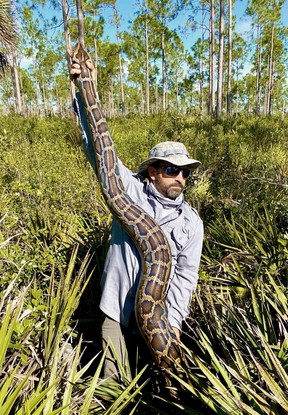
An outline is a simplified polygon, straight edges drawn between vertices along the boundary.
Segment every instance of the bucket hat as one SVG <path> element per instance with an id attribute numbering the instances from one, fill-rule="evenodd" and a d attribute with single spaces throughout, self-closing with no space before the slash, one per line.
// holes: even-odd
<path id="1" fill-rule="evenodd" d="M 201 163 L 200 161 L 190 158 L 189 154 L 184 144 L 177 142 L 168 141 L 159 143 L 150 150 L 148 159 L 147 159 L 141 163 L 138 169 L 138 173 L 143 175 L 147 171 L 148 167 L 154 163 L 159 160 L 168 162 L 176 166 L 180 167 L 184 166 L 191 169 L 196 169 Z"/>

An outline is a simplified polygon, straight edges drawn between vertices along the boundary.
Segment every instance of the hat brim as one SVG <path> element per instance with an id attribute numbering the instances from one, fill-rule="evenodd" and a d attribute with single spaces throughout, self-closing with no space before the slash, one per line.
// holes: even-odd
<path id="1" fill-rule="evenodd" d="M 141 174 L 145 173 L 147 171 L 148 167 L 158 161 L 165 161 L 170 163 L 178 167 L 184 167 L 184 166 L 192 170 L 196 169 L 201 163 L 200 161 L 193 159 L 191 159 L 184 155 L 174 154 L 176 155 L 172 155 L 164 157 L 158 157 L 150 158 L 141 163 L 138 169 L 138 173 Z"/>

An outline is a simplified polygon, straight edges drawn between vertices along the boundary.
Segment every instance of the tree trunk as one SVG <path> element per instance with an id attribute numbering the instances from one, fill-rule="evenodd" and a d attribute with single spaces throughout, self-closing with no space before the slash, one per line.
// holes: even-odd
<path id="1" fill-rule="evenodd" d="M 203 109 L 204 97 L 203 90 L 204 70 L 204 63 L 203 54 L 204 36 L 205 32 L 204 19 L 204 15 L 205 11 L 203 7 L 202 12 L 202 21 L 201 25 L 202 29 L 201 34 L 201 48 L 200 61 L 200 65 L 199 70 L 200 68 L 199 81 L 199 86 L 200 100 L 199 98 L 200 112 L 202 116 L 203 114 Z"/>
<path id="2" fill-rule="evenodd" d="M 82 4 L 82 0 L 76 0 L 77 13 L 78 31 L 78 38 L 81 44 L 84 46 L 85 42 L 84 35 L 84 20 Z"/>
<path id="3" fill-rule="evenodd" d="M 16 32 L 15 30 L 14 34 L 11 34 L 11 42 L 10 44 L 11 48 L 9 48 L 11 52 L 11 76 L 12 80 L 13 88 L 15 103 L 15 112 L 18 114 L 22 113 L 22 105 L 20 87 L 18 69 L 16 52 L 15 48 L 17 41 Z M 12 17 L 12 12 L 11 14 L 12 7 L 11 0 L 8 1 L 9 5 L 9 9 L 8 13 L 9 17 L 9 22 L 11 16 L 11 23 L 14 19 Z M 5 17 L 2 23 L 4 26 L 5 24 Z M 6 9 L 5 5 L 4 8 Z M 3 15 L 2 18 L 3 20 Z"/>
<path id="4" fill-rule="evenodd" d="M 221 118 L 222 112 L 223 87 L 223 77 L 224 69 L 223 71 L 224 64 L 223 59 L 224 61 L 224 0 L 220 0 L 220 14 L 219 35 L 219 45 L 218 66 L 218 72 L 217 93 L 217 118 Z"/>
<path id="5" fill-rule="evenodd" d="M 17 114 L 23 113 L 22 112 L 22 105 L 20 89 L 18 71 L 17 60 L 15 51 L 14 53 L 13 51 L 12 56 L 11 74 L 13 85 L 14 96 L 15 102 L 15 110 Z"/>
<path id="6" fill-rule="evenodd" d="M 257 59 L 256 80 L 256 96 L 255 107 L 256 105 L 255 111 L 258 116 L 260 114 L 261 98 L 261 93 L 260 83 L 262 66 L 261 59 L 262 59 L 261 54 L 262 47 L 261 42 L 262 44 L 261 35 L 261 26 L 259 22 L 258 21 L 257 28 Z"/>
<path id="7" fill-rule="evenodd" d="M 159 112 L 159 97 L 158 88 L 157 79 L 155 82 L 155 114 L 158 114 Z"/>
<path id="8" fill-rule="evenodd" d="M 47 99 L 46 95 L 45 84 L 42 78 L 40 86 L 41 90 L 42 101 L 43 115 L 46 116 L 48 115 L 47 104 Z"/>
<path id="9" fill-rule="evenodd" d="M 263 109 L 263 114 L 266 115 L 267 115 L 268 111 L 267 106 L 268 88 L 268 80 L 265 84 L 264 100 Z"/>
<path id="10" fill-rule="evenodd" d="M 273 22 L 272 27 L 271 39 L 270 50 L 269 60 L 268 71 L 268 77 L 267 98 L 267 114 L 271 115 L 272 113 L 272 95 L 274 83 L 273 81 L 274 79 L 274 41 L 275 27 Z"/>
<path id="11" fill-rule="evenodd" d="M 113 6 L 114 19 L 116 30 L 116 35 L 118 48 L 118 52 L 119 72 L 120 81 L 121 99 L 121 110 L 122 114 L 125 114 L 126 110 L 125 109 L 125 97 L 124 93 L 123 74 L 122 66 L 121 51 L 121 46 L 119 28 L 119 15 L 115 3 Z"/>
<path id="12" fill-rule="evenodd" d="M 229 0 L 228 5 L 229 12 L 228 35 L 228 61 L 227 82 L 227 113 L 229 117 L 231 114 L 231 92 L 232 72 L 232 0 Z"/>
<path id="13" fill-rule="evenodd" d="M 214 15 L 214 0 L 210 0 L 210 20 L 209 24 L 210 28 L 209 43 L 209 116 L 213 115 L 215 106 L 214 84 L 215 64 L 215 48 Z"/>
<path id="14" fill-rule="evenodd" d="M 68 5 L 67 0 L 62 0 L 62 11 L 64 26 L 64 32 L 66 48 L 66 57 L 68 69 L 68 73 L 70 73 L 71 63 L 71 58 L 69 52 L 72 53 L 71 40 L 68 21 L 69 23 L 69 18 Z M 73 109 L 73 102 L 75 95 L 75 87 L 74 83 L 70 80 L 70 87 L 71 105 Z"/>
<path id="15" fill-rule="evenodd" d="M 236 72 L 236 104 L 235 113 L 238 114 L 239 108 L 239 91 L 238 87 L 239 83 L 239 64 L 237 59 Z"/>
<path id="16" fill-rule="evenodd" d="M 163 24 L 161 39 L 161 43 L 162 63 L 162 73 L 163 93 L 163 111 L 165 112 L 167 108 L 167 75 L 166 62 L 165 43 L 165 37 L 164 26 Z"/>
<path id="17" fill-rule="evenodd" d="M 145 72 L 146 82 L 145 101 L 146 105 L 146 114 L 149 115 L 150 113 L 150 94 L 149 75 L 149 37 L 148 28 L 147 15 L 146 13 L 145 20 L 145 39 L 146 59 L 146 74 Z"/>
<path id="18" fill-rule="evenodd" d="M 145 100 L 143 88 L 141 81 L 140 84 L 140 112 L 141 114 L 145 114 Z"/>
<path id="19" fill-rule="evenodd" d="M 179 113 L 179 89 L 178 72 L 178 66 L 176 69 L 176 79 L 175 86 L 176 102 L 176 112 Z"/>
<path id="20" fill-rule="evenodd" d="M 94 68 L 95 66 L 94 79 L 95 85 L 97 91 L 98 85 L 98 47 L 97 43 L 96 36 L 94 36 L 94 49 L 95 59 L 95 63 Z"/>
<path id="21" fill-rule="evenodd" d="M 115 112 L 114 107 L 114 98 L 113 89 L 114 79 L 112 74 L 110 74 L 108 78 L 108 85 L 109 90 L 108 93 L 108 113 L 110 118 L 113 118 Z"/>

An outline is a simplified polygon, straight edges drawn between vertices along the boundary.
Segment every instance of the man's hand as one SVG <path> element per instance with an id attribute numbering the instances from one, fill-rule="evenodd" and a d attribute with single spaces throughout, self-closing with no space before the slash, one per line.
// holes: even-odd
<path id="1" fill-rule="evenodd" d="M 72 61 L 71 67 L 70 70 L 70 78 L 73 82 L 81 73 L 81 71 L 78 59 L 76 58 L 75 57 L 72 50 L 70 49 L 67 51 Z M 91 59 L 89 59 L 85 62 L 87 67 L 92 73 L 92 78 L 95 79 L 96 77 L 96 71 Z"/>
<path id="2" fill-rule="evenodd" d="M 71 68 L 70 73 L 71 77 L 76 77 L 74 76 L 80 75 L 81 71 L 80 66 L 78 63 L 74 62 L 71 66 Z M 95 69 L 93 63 L 89 60 L 86 61 L 86 65 L 91 71 L 91 72 L 95 71 Z"/>

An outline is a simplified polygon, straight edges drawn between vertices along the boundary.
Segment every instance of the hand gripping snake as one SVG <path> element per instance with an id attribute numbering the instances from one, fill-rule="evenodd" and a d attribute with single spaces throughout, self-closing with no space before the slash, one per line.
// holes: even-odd
<path id="1" fill-rule="evenodd" d="M 80 65 L 81 74 L 75 78 L 75 82 L 80 92 L 91 134 L 97 166 L 96 172 L 105 200 L 112 214 L 120 223 L 134 242 L 140 254 L 142 262 L 142 273 L 137 292 L 135 304 L 136 320 L 140 331 L 151 351 L 157 366 L 163 369 L 167 385 L 172 383 L 167 380 L 167 376 L 171 370 L 182 377 L 179 368 L 185 360 L 182 350 L 168 321 L 165 300 L 168 281 L 171 269 L 171 252 L 166 236 L 154 219 L 133 202 L 125 190 L 119 172 L 114 144 L 105 118 L 101 110 L 97 92 L 90 70 L 86 67 L 86 61 L 91 60 L 89 55 L 84 49 L 80 42 L 78 42 L 73 53 L 72 60 Z"/>

